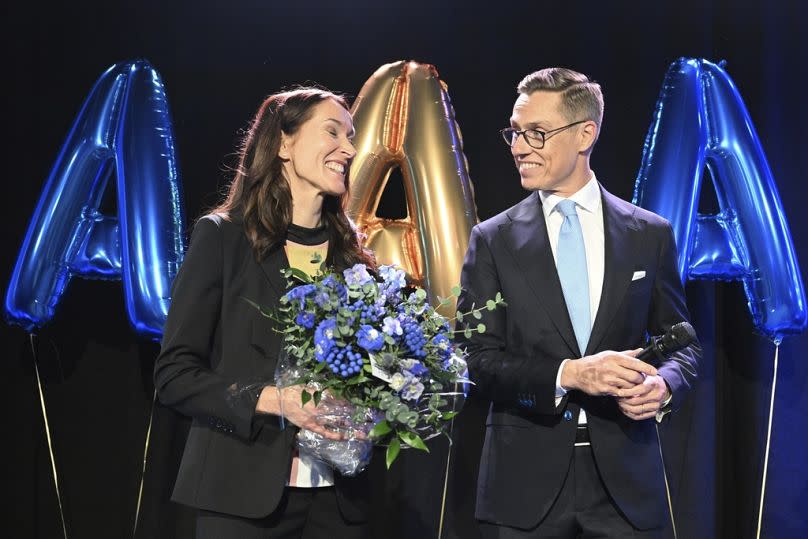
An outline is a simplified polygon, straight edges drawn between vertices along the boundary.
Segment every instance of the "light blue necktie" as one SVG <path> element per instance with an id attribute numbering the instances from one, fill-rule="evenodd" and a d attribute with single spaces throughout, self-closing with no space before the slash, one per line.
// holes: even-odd
<path id="1" fill-rule="evenodd" d="M 591 331 L 591 325 L 589 295 L 589 286 L 585 246 L 575 202 L 567 199 L 558 203 L 557 207 L 563 216 L 564 220 L 560 229 L 556 253 L 558 273 L 567 307 L 581 354 L 585 354 Z"/>

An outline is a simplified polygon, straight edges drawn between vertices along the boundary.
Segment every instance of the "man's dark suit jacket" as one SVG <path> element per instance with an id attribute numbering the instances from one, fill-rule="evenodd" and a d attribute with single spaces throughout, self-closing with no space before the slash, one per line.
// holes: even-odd
<path id="1" fill-rule="evenodd" d="M 261 385 L 273 384 L 277 357 L 281 348 L 280 335 L 271 328 L 270 322 L 243 298 L 249 299 L 268 309 L 276 307 L 287 286 L 280 271 L 289 264 L 284 251 L 280 246 L 258 264 L 239 219 L 230 221 L 214 215 L 202 219 L 197 223 L 185 259 L 172 287 L 172 303 L 165 326 L 160 355 L 156 361 L 154 378 L 160 402 L 193 418 L 172 499 L 192 507 L 250 518 L 264 517 L 276 510 L 289 476 L 294 435 L 298 430 L 291 425 L 281 431 L 277 417 L 254 413 Z M 354 479 L 335 478 L 340 510 L 347 521 L 366 521 L 368 494 L 364 472 Z"/>
<path id="2" fill-rule="evenodd" d="M 484 313 L 485 334 L 476 334 L 468 341 L 470 377 L 475 384 L 471 391 L 491 402 L 479 471 L 476 516 L 480 520 L 525 529 L 535 527 L 549 510 L 563 484 L 571 462 L 579 410 L 585 408 L 594 457 L 609 494 L 630 522 L 640 530 L 664 526 L 667 510 L 662 459 L 654 420 L 634 421 L 622 414 L 614 397 L 592 397 L 576 391 L 569 392 L 557 407 L 555 403 L 556 377 L 561 361 L 606 350 L 620 351 L 644 346 L 648 335 L 660 335 L 674 324 L 688 319 L 683 289 L 677 270 L 674 237 L 669 223 L 660 217 L 615 197 L 601 187 L 605 238 L 605 267 L 602 296 L 586 351 L 578 349 L 551 250 L 540 198 L 536 192 L 510 209 L 474 227 L 462 272 L 459 308 L 467 311 L 472 304 L 482 305 L 501 291 L 508 307 Z M 696 366 L 701 353 L 698 343 L 674 355 L 658 370 L 672 391 L 671 407 L 676 408 L 696 379 Z M 634 273 L 644 271 L 646 276 L 632 281 Z"/>

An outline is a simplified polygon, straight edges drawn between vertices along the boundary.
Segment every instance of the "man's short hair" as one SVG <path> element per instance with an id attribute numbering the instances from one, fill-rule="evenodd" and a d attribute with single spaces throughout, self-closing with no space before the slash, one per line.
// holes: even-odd
<path id="1" fill-rule="evenodd" d="M 561 92 L 561 112 L 569 121 L 590 120 L 595 122 L 600 130 L 603 115 L 604 103 L 601 87 L 597 82 L 592 81 L 584 74 L 565 68 L 552 67 L 540 70 L 532 73 L 523 78 L 517 87 L 518 93 L 528 95 L 536 91 Z"/>

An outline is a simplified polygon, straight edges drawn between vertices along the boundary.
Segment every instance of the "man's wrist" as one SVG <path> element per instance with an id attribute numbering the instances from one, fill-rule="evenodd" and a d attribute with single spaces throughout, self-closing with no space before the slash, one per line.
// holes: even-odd
<path id="1" fill-rule="evenodd" d="M 673 396 L 669 386 L 663 379 L 666 389 L 666 395 L 662 402 L 661 401 L 660 407 L 656 415 L 655 419 L 657 423 L 661 422 L 665 415 L 671 412 L 671 406 L 670 406 Z"/>
<path id="2" fill-rule="evenodd" d="M 660 407 L 661 409 L 667 407 L 671 401 L 673 396 L 670 387 L 665 379 L 661 375 L 657 375 L 661 379 L 663 383 L 665 388 L 665 392 Z"/>
<path id="3" fill-rule="evenodd" d="M 577 368 L 574 361 L 570 359 L 566 359 L 561 363 L 559 381 L 558 386 L 566 392 L 571 390 L 576 389 L 575 384 Z"/>

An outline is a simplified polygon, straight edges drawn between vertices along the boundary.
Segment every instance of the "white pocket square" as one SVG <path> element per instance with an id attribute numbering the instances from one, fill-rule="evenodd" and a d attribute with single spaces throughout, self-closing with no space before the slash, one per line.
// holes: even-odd
<path id="1" fill-rule="evenodd" d="M 645 277 L 646 273 L 645 271 L 635 271 L 632 277 L 632 281 L 635 281 L 641 279 Z"/>

